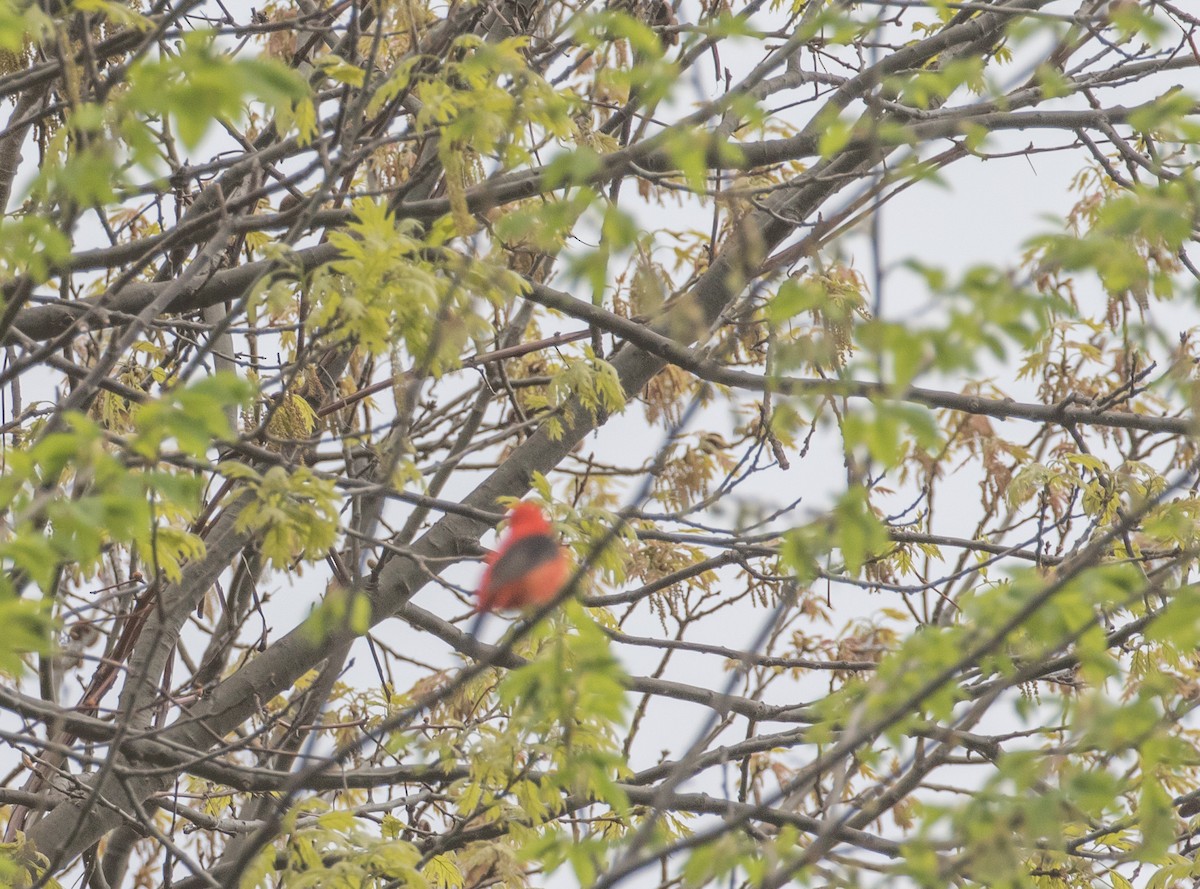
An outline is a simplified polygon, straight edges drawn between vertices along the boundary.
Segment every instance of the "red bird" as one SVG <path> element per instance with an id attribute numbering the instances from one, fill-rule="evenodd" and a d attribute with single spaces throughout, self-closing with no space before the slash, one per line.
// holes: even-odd
<path id="1" fill-rule="evenodd" d="M 497 610 L 513 608 L 523 609 L 545 604 L 553 599 L 566 583 L 570 573 L 569 563 L 552 527 L 538 506 L 529 502 L 519 502 L 510 510 L 507 529 L 496 550 L 488 555 L 486 568 L 476 595 L 476 612 L 481 614 Z"/>

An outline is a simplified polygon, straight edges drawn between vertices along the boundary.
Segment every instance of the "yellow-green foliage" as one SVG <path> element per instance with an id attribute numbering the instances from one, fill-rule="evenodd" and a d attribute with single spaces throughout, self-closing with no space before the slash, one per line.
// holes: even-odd
<path id="1" fill-rule="evenodd" d="M 416 889 L 459 889 L 464 882 L 452 855 L 439 855 L 425 862 L 420 850 L 412 843 L 399 839 L 400 823 L 394 816 L 386 816 L 379 825 L 368 819 L 361 819 L 345 809 L 334 808 L 321 799 L 309 799 L 293 807 L 284 819 L 284 841 L 282 848 L 286 855 L 283 884 L 292 889 L 312 887 L 380 887 L 399 884 Z M 268 846 L 243 876 L 239 889 L 274 886 L 277 879 L 276 849 Z"/>
<path id="2" fill-rule="evenodd" d="M 592 417 L 621 411 L 625 404 L 625 394 L 615 370 L 608 362 L 597 357 L 590 347 L 586 347 L 584 357 L 579 359 L 568 359 L 562 369 L 552 373 L 550 384 L 545 395 L 529 395 L 529 403 L 532 407 L 560 410 L 562 414 L 549 418 L 548 429 L 552 437 L 561 437 L 565 424 L 574 424 L 575 418 L 570 405 L 574 399 Z"/>
<path id="3" fill-rule="evenodd" d="M 26 839 L 23 832 L 18 832 L 15 842 L 0 843 L 0 884 L 11 889 L 30 889 L 35 885 L 52 889 L 61 889 L 61 884 L 55 879 L 43 876 L 43 872 L 50 863 L 46 856 L 38 853 Z"/>
<path id="4" fill-rule="evenodd" d="M 252 530 L 261 537 L 263 556 L 275 567 L 289 567 L 295 560 L 309 561 L 322 557 L 337 538 L 339 527 L 337 507 L 339 500 L 333 481 L 320 478 L 307 468 L 300 468 L 290 473 L 282 467 L 273 467 L 261 474 L 243 464 L 225 463 L 219 468 L 229 477 L 243 483 L 243 487 L 232 495 L 231 502 L 245 497 L 236 524 L 238 531 Z"/>
<path id="5" fill-rule="evenodd" d="M 617 783 L 626 775 L 619 730 L 624 723 L 627 706 L 623 671 L 610 652 L 608 638 L 577 604 L 569 603 L 553 622 L 538 629 L 530 663 L 507 674 L 497 687 L 499 701 L 508 718 L 500 728 L 482 727 L 469 748 L 470 777 L 459 784 L 458 811 L 468 818 L 505 823 L 520 860 L 536 860 L 551 868 L 570 860 L 579 874 L 588 856 L 579 854 L 591 841 L 549 829 L 525 829 L 544 825 L 560 812 L 568 795 L 585 795 L 622 820 L 630 815 L 627 798 Z"/>
<path id="6" fill-rule="evenodd" d="M 315 307 L 307 322 L 310 330 L 334 341 L 351 340 L 371 354 L 384 354 L 401 344 L 419 366 L 426 366 L 435 374 L 457 363 L 462 346 L 468 339 L 481 337 L 490 330 L 490 323 L 475 310 L 477 298 L 499 303 L 520 293 L 523 287 L 519 275 L 459 256 L 438 245 L 442 235 L 436 231 L 424 239 L 416 222 L 396 222 L 383 203 L 362 199 L 354 202 L 355 217 L 346 230 L 332 233 L 329 240 L 340 249 L 343 257 L 316 271 L 309 288 Z"/>

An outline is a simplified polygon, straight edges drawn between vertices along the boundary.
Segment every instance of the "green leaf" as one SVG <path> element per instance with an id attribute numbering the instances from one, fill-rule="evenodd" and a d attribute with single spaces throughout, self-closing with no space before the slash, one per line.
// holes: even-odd
<path id="1" fill-rule="evenodd" d="M 1160 781 L 1147 775 L 1143 774 L 1138 803 L 1138 813 L 1142 836 L 1142 842 L 1135 854 L 1138 860 L 1149 862 L 1159 862 L 1175 842 L 1175 817 L 1171 797 L 1163 787 Z"/>
<path id="2" fill-rule="evenodd" d="M 315 59 L 314 64 L 321 72 L 334 81 L 356 87 L 362 87 L 365 81 L 365 71 L 357 66 L 346 62 L 342 57 L 332 53 L 328 53 Z"/>
<path id="3" fill-rule="evenodd" d="M 184 144 L 190 148 L 196 148 L 216 121 L 234 121 L 242 116 L 244 100 L 250 95 L 291 116 L 291 103 L 304 101 L 308 95 L 307 86 L 299 76 L 277 62 L 259 59 L 247 60 L 235 59 L 219 53 L 211 32 L 188 31 L 178 46 L 177 52 L 140 60 L 131 67 L 128 74 L 129 89 L 122 96 L 120 108 L 140 114 L 171 117 Z"/>
<path id="4" fill-rule="evenodd" d="M 853 134 L 852 126 L 849 122 L 838 116 L 829 116 L 820 128 L 820 135 L 818 141 L 818 152 L 822 158 L 830 159 L 849 144 Z"/>
<path id="5" fill-rule="evenodd" d="M 543 181 L 548 189 L 557 189 L 573 185 L 581 185 L 589 182 L 601 172 L 603 165 L 601 156 L 592 148 L 585 146 L 580 146 L 568 151 L 564 151 L 555 155 L 545 167 L 542 174 Z"/>
<path id="6" fill-rule="evenodd" d="M 801 279 L 789 278 L 780 285 L 776 293 L 767 304 L 766 311 L 768 319 L 774 323 L 780 323 L 824 305 L 828 299 L 828 293 L 819 278 L 809 277 Z"/>
<path id="7" fill-rule="evenodd" d="M 252 530 L 261 536 L 263 555 L 273 565 L 281 568 L 290 566 L 294 559 L 311 560 L 323 557 L 336 539 L 339 531 L 338 512 L 339 497 L 332 481 L 319 478 L 308 468 L 300 468 L 289 474 L 282 466 L 271 467 L 260 479 L 249 479 L 247 483 L 253 496 L 240 511 L 235 526 L 238 531 Z"/>
<path id="8" fill-rule="evenodd" d="M 19 678 L 25 671 L 24 656 L 31 653 L 49 654 L 52 648 L 53 622 L 50 618 L 46 602 L 38 602 L 18 599 L 9 594 L 0 594 L 0 626 L 4 626 L 4 632 L 0 634 L 0 671 L 14 678 Z"/>
<path id="9" fill-rule="evenodd" d="M 465 882 L 464 876 L 457 866 L 452 856 L 448 854 L 440 854 L 432 857 L 425 865 L 423 871 L 432 886 L 442 889 L 463 889 Z"/>
<path id="10" fill-rule="evenodd" d="M 832 540 L 842 553 L 847 573 L 856 577 L 868 560 L 882 554 L 891 545 L 887 529 L 870 507 L 866 490 L 855 486 L 844 494 L 835 508 Z"/>

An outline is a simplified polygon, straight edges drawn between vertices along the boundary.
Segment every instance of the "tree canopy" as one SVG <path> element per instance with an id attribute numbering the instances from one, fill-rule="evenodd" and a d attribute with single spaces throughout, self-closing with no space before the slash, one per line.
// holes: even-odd
<path id="1" fill-rule="evenodd" d="M 217 0 L 0 0 L 0 294 L 0 736 L 5 740 L 0 882 L 16 886 L 380 887 L 812 885 L 1171 886 L 1193 879 L 1200 792 L 1196 705 L 1200 700 L 1200 456 L 1194 444 L 1200 273 L 1189 254 L 1200 230 L 1200 19 L 1190 3 L 1161 0 L 612 0 L 608 3 L 279 0 L 254 11 Z M 541 505 L 571 554 L 573 578 L 552 606 L 465 632 L 483 556 L 516 499 Z M 1051 217 L 1007 219 L 1012 191 L 1062 208 Z M 986 240 L 1002 224 L 1022 227 L 1017 244 Z"/>

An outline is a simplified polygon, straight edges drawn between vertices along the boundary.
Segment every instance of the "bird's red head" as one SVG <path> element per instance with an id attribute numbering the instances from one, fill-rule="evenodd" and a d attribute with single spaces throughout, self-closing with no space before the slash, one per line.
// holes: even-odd
<path id="1" fill-rule="evenodd" d="M 534 503 L 524 501 L 520 501 L 513 506 L 508 515 L 508 534 L 513 537 L 521 537 L 531 534 L 546 534 L 551 531 L 551 527 L 539 506 Z"/>

